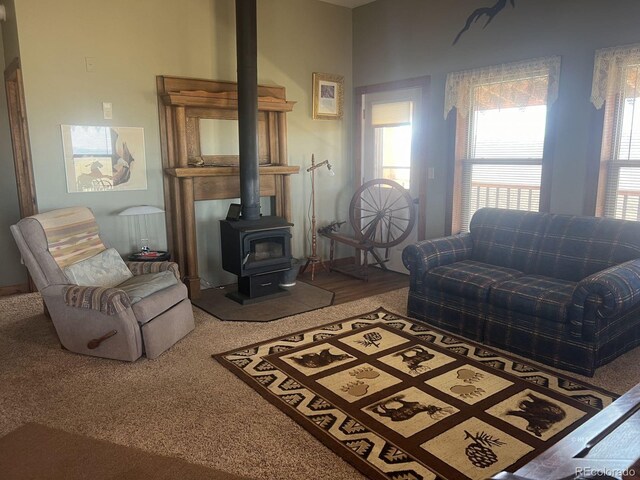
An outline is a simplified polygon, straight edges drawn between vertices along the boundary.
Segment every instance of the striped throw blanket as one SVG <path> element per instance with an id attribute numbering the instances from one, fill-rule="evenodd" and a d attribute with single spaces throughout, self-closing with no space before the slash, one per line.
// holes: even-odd
<path id="1" fill-rule="evenodd" d="M 106 249 L 99 236 L 98 226 L 91 210 L 85 207 L 72 207 L 36 215 L 32 217 L 41 224 L 46 236 L 49 251 L 58 265 L 62 268 L 93 256 Z"/>

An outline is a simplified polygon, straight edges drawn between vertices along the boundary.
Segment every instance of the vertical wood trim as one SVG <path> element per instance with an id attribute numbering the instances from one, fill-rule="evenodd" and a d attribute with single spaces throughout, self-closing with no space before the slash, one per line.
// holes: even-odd
<path id="1" fill-rule="evenodd" d="M 597 110 L 593 107 L 590 122 L 585 184 L 585 191 L 583 207 L 583 214 L 591 216 L 595 215 L 600 216 L 603 214 L 602 208 L 598 209 L 598 197 L 604 197 L 604 194 L 599 195 L 600 190 L 604 191 L 606 184 L 606 175 L 601 175 L 601 168 L 605 165 L 602 161 L 603 141 L 603 137 L 605 121 L 605 109 Z M 599 182 L 601 176 L 603 181 Z"/>
<path id="2" fill-rule="evenodd" d="M 421 87 L 421 102 L 418 138 L 417 158 L 418 178 L 419 183 L 418 188 L 418 225 L 417 240 L 422 242 L 426 237 L 427 190 L 428 176 L 427 174 L 429 159 L 427 152 L 428 150 L 427 146 L 429 115 L 430 97 L 430 77 L 424 77 L 424 82 Z"/>
<path id="3" fill-rule="evenodd" d="M 460 231 L 461 227 L 461 190 L 460 185 L 461 173 L 461 163 L 458 156 L 458 140 L 459 136 L 458 129 L 458 120 L 457 109 L 453 108 L 449 113 L 446 120 L 447 140 L 446 189 L 445 222 L 445 235 L 451 235 Z"/>
<path id="4" fill-rule="evenodd" d="M 276 117 L 277 121 L 278 153 L 278 163 L 281 165 L 288 165 L 287 132 L 287 119 L 285 113 L 279 112 Z M 291 222 L 293 218 L 292 209 L 291 186 L 291 179 L 290 175 L 281 175 L 282 183 L 282 192 L 281 192 L 283 207 L 283 211 L 282 215 L 286 221 Z"/>
<path id="5" fill-rule="evenodd" d="M 16 57 L 4 71 L 10 132 L 12 145 L 20 214 L 22 218 L 38 213 L 37 200 L 31 153 L 29 132 L 24 95 L 22 74 L 20 60 Z"/>
<path id="6" fill-rule="evenodd" d="M 189 291 L 189 295 L 191 299 L 199 299 L 200 293 L 197 257 L 197 244 L 196 231 L 195 212 L 194 193 L 193 186 L 194 182 L 192 178 L 184 178 L 181 185 L 182 195 L 182 210 L 184 222 L 184 234 L 186 250 L 186 284 Z"/>
<path id="7" fill-rule="evenodd" d="M 541 170 L 540 200 L 539 209 L 540 212 L 551 212 L 551 206 L 552 182 L 553 177 L 554 161 L 557 132 L 558 116 L 557 102 L 548 108 L 545 132 L 545 138 L 543 148 L 543 154 Z"/>
<path id="8" fill-rule="evenodd" d="M 355 94 L 355 121 L 354 149 L 353 153 L 354 163 L 354 183 L 353 187 L 355 192 L 362 184 L 363 159 L 362 158 L 362 139 L 364 128 L 364 122 L 362 109 L 363 107 L 363 97 L 366 93 L 366 87 L 357 87 Z"/>
<path id="9" fill-rule="evenodd" d="M 176 146 L 177 150 L 176 161 L 178 167 L 188 167 L 188 154 L 187 135 L 186 116 L 185 107 L 179 106 L 175 108 Z"/>
<path id="10" fill-rule="evenodd" d="M 184 265 L 181 261 L 180 256 L 181 249 L 177 248 L 178 243 L 176 237 L 175 219 L 176 215 L 175 203 L 171 201 L 173 195 L 177 194 L 174 186 L 175 182 L 168 175 L 163 175 L 163 192 L 165 211 L 166 234 L 168 251 L 172 253 L 173 259 L 178 263 L 181 274 L 185 274 Z M 159 126 L 161 154 L 163 169 L 174 167 L 173 160 L 173 154 L 174 150 L 173 141 L 174 135 L 171 111 L 164 105 L 162 101 L 158 101 Z M 156 87 L 159 94 L 164 92 L 164 80 L 162 76 L 156 76 Z M 180 198 L 176 196 L 173 198 Z"/>

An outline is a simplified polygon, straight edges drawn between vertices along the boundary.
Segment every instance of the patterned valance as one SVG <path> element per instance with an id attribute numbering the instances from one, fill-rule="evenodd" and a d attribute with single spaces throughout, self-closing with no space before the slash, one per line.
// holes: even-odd
<path id="1" fill-rule="evenodd" d="M 561 60 L 559 56 L 542 58 L 452 73 L 447 76 L 445 95 L 445 107 L 444 112 L 445 118 L 454 106 L 461 115 L 466 116 L 469 111 L 474 88 L 482 86 L 487 92 L 480 92 L 488 108 L 494 105 L 505 107 L 522 107 L 532 105 L 545 104 L 550 105 L 557 100 Z M 499 92 L 495 92 L 496 85 L 503 85 Z M 504 82 L 511 82 L 505 87 Z"/>
<path id="2" fill-rule="evenodd" d="M 600 49 L 596 51 L 595 57 L 591 101 L 597 109 L 602 108 L 607 98 L 616 93 L 622 84 L 622 77 L 627 67 L 631 65 L 640 65 L 640 44 Z"/>

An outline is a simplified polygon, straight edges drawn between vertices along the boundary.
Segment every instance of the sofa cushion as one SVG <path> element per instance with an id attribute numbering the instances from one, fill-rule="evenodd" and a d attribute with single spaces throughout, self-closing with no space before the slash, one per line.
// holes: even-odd
<path id="1" fill-rule="evenodd" d="M 493 306 L 541 318 L 555 322 L 564 323 L 568 322 L 568 312 L 571 305 L 572 295 L 576 286 L 575 282 L 557 279 L 536 275 L 526 275 L 494 285 L 490 290 L 489 301 Z"/>
<path id="2" fill-rule="evenodd" d="M 430 289 L 437 290 L 475 300 L 485 301 L 488 296 L 489 289 L 492 285 L 522 276 L 523 274 L 516 270 L 483 263 L 471 260 L 466 260 L 434 268 L 428 271 L 425 276 L 425 286 Z"/>
<path id="3" fill-rule="evenodd" d="M 133 275 L 117 251 L 113 248 L 109 248 L 91 257 L 75 263 L 64 268 L 64 272 L 71 283 L 82 286 L 114 287 L 131 278 Z"/>
<path id="4" fill-rule="evenodd" d="M 538 213 L 489 208 L 483 208 L 475 212 L 470 223 L 470 231 L 473 242 L 473 250 L 471 258 L 476 261 L 513 269 L 526 273 L 531 273 L 537 257 L 537 251 L 542 240 L 546 223 L 546 216 Z"/>
<path id="5" fill-rule="evenodd" d="M 563 215 L 544 215 L 548 219 L 534 269 L 531 273 L 576 282 L 602 270 L 640 257 L 640 222 L 635 222 L 604 218 Z"/>
<path id="6" fill-rule="evenodd" d="M 145 298 L 132 305 L 133 312 L 139 325 L 143 325 L 152 320 L 181 302 L 187 298 L 188 294 L 186 286 L 181 282 L 176 282 L 176 284 Z"/>
<path id="7" fill-rule="evenodd" d="M 155 293 L 179 283 L 172 271 L 161 271 L 163 272 L 152 273 L 134 276 L 116 287 L 124 291 L 129 295 L 132 305 L 150 296 Z"/>

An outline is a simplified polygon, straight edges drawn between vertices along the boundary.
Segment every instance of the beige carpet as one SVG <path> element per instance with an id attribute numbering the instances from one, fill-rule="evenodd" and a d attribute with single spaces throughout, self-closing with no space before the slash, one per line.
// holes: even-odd
<path id="1" fill-rule="evenodd" d="M 41 313 L 40 297 L 36 294 L 0 298 L 0 435 L 4 435 L 28 422 L 35 422 L 159 454 L 177 457 L 195 463 L 249 477 L 265 479 L 359 479 L 363 476 L 211 358 L 212 353 L 221 352 L 362 313 L 380 307 L 406 315 L 407 288 L 393 292 L 268 323 L 221 322 L 196 308 L 196 330 L 153 362 L 144 358 L 134 363 L 124 363 L 71 354 L 60 349 L 52 325 Z M 640 381 L 640 348 L 599 370 L 594 378 L 584 380 L 621 394 Z"/>

